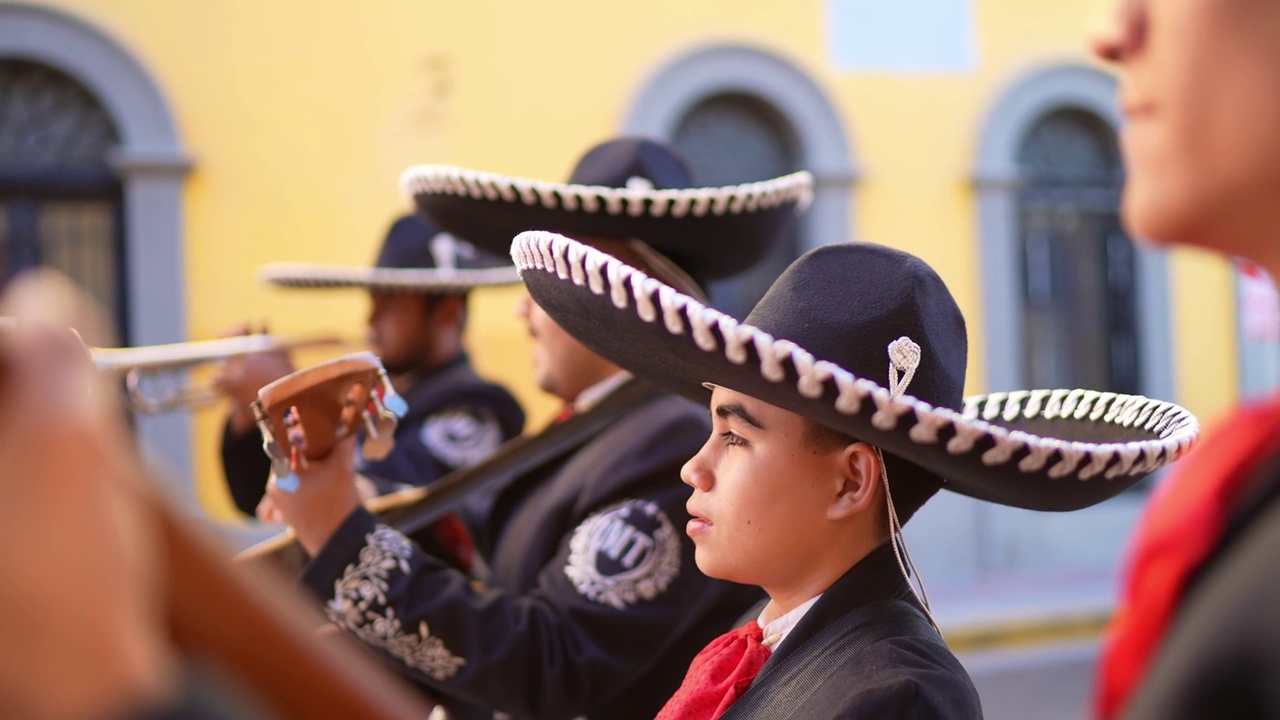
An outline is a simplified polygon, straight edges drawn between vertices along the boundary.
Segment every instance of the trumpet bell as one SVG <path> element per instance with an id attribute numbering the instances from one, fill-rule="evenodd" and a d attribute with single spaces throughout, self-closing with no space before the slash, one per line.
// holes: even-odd
<path id="1" fill-rule="evenodd" d="M 190 383 L 185 369 L 141 371 L 135 368 L 128 371 L 124 379 L 129 409 L 140 414 L 156 414 L 197 409 L 214 405 L 221 400 L 222 394 L 210 383 Z"/>

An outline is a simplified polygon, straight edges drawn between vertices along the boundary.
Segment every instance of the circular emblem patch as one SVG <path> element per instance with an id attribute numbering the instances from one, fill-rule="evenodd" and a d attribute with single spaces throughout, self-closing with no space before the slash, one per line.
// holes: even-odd
<path id="1" fill-rule="evenodd" d="M 570 555 L 564 572 L 580 594 L 598 603 L 621 609 L 656 597 L 667 589 L 680 571 L 681 560 L 679 539 L 670 521 L 658 505 L 648 501 L 626 500 L 591 515 L 576 528 L 569 544 Z"/>
<path id="2" fill-rule="evenodd" d="M 437 413 L 427 418 L 421 429 L 419 439 L 431 454 L 450 467 L 459 468 L 474 464 L 489 457 L 502 442 L 502 432 L 497 420 L 489 413 L 466 408 L 451 408 Z"/>

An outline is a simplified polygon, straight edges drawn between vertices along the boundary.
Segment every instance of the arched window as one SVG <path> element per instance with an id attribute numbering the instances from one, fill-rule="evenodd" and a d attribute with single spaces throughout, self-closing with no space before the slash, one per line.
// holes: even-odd
<path id="1" fill-rule="evenodd" d="M 712 186 L 730 185 L 769 179 L 799 170 L 792 137 L 784 119 L 776 109 L 757 98 L 741 94 L 724 94 L 705 99 L 689 110 L 676 127 L 672 141 L 690 162 L 696 183 Z M 763 262 L 744 275 L 713 284 L 709 291 L 714 306 L 737 317 L 745 316 L 777 277 L 799 253 L 796 226 L 791 225 Z"/>
<path id="2" fill-rule="evenodd" d="M 980 125 L 973 175 L 980 251 L 982 379 L 980 391 L 989 392 L 1042 387 L 1084 387 L 1144 394 L 1174 401 L 1167 259 L 1163 249 L 1133 246 L 1120 225 L 1121 164 L 1115 135 L 1120 122 L 1114 77 L 1095 67 L 1066 63 L 1033 68 L 1001 89 Z M 959 594 L 972 587 L 981 599 L 994 586 L 1007 596 L 1025 594 L 1020 603 L 1054 612 L 1061 596 L 1077 609 L 1082 603 L 1104 607 L 1114 595 L 1115 564 L 1146 498 L 1143 492 L 1133 492 L 1075 513 L 1037 513 L 942 494 L 926 506 L 907 533 L 967 532 L 969 541 L 940 546 L 916 545 L 917 563 L 926 577 L 932 575 Z"/>
<path id="3" fill-rule="evenodd" d="M 995 101 L 982 125 L 974 172 L 981 257 L 984 391 L 1073 386 L 1130 391 L 1164 399 L 1174 399 L 1167 260 L 1164 250 L 1134 246 L 1124 234 L 1118 215 L 1122 173 L 1115 135 L 1120 122 L 1114 77 L 1092 67 L 1064 63 L 1035 69 L 1014 80 Z"/>
<path id="4" fill-rule="evenodd" d="M 32 87 L 62 90 L 35 94 L 39 102 L 12 103 L 5 97 L 20 86 L 8 80 L 0 82 L 0 106 L 23 110 L 16 120 L 0 115 L 1 154 L 8 155 L 27 138 L 41 138 L 45 132 L 65 139 L 67 144 L 37 143 L 41 147 L 55 147 L 56 163 L 46 163 L 46 172 L 67 182 L 55 193 L 47 182 L 37 211 L 0 212 L 5 243 L 0 281 L 11 272 L 9 246 L 18 247 L 18 232 L 24 233 L 28 265 L 34 246 L 48 264 L 60 264 L 96 292 L 115 312 L 126 341 L 136 345 L 172 342 L 187 338 L 183 251 L 183 180 L 191 166 L 166 100 L 146 69 L 127 49 L 89 23 L 40 4 L 0 2 L 0 62 L 21 73 L 40 71 L 51 73 Z M 194 500 L 195 490 L 190 481 L 191 444 L 189 419 L 182 415 L 135 417 L 135 429 L 139 437 L 172 465 L 175 488 Z M 31 237 L 50 238 L 45 248 L 32 245 Z M 64 160 L 84 160 L 70 164 L 80 170 L 69 171 Z M 72 112 L 51 112 L 58 107 L 78 108 Z M 103 210 L 103 202 L 114 202 L 114 211 Z M 100 239 L 111 236 L 115 246 Z M 93 268 L 106 274 L 95 277 Z"/>
<path id="5" fill-rule="evenodd" d="M 4 280 L 29 267 L 44 265 L 60 269 L 90 291 L 113 315 L 122 334 L 127 333 L 126 284 L 122 282 L 123 244 L 120 180 L 107 161 L 108 153 L 120 143 L 119 133 L 99 101 L 71 77 L 46 66 L 22 60 L 0 59 L 0 271 Z"/>
<path id="6" fill-rule="evenodd" d="M 1076 387 L 1130 393 L 1142 391 L 1136 315 L 1134 247 L 1120 225 L 1119 206 L 1123 172 L 1114 132 L 1103 119 L 1080 109 L 1058 109 L 1044 115 L 1033 124 L 1020 143 L 1017 160 L 1022 180 L 1017 199 L 1022 259 L 1023 374 L 1028 387 Z"/>
<path id="7" fill-rule="evenodd" d="M 693 49 L 661 66 L 634 97 L 626 122 L 626 131 L 669 139 L 688 155 L 697 181 L 714 185 L 766 179 L 804 168 L 815 176 L 813 203 L 758 269 L 710 288 L 712 303 L 738 318 L 746 314 L 785 266 L 800 253 L 823 244 L 853 240 L 853 189 L 859 174 L 856 158 L 846 134 L 846 126 L 820 86 L 803 69 L 774 53 L 755 47 L 716 45 Z"/>

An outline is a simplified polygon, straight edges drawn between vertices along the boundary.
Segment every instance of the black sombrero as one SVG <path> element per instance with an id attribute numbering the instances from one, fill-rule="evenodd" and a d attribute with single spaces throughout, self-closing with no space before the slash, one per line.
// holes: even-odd
<path id="1" fill-rule="evenodd" d="M 766 181 L 726 187 L 696 188 L 686 163 L 671 145 L 642 138 L 621 138 L 594 147 L 579 161 L 567 183 L 546 182 L 439 165 L 409 167 L 402 175 L 401 186 L 424 214 L 441 228 L 493 253 L 507 253 L 513 236 L 525 230 L 549 230 L 581 238 L 639 239 L 669 258 L 700 282 L 731 276 L 752 267 L 763 258 L 787 223 L 810 203 L 813 178 L 805 171 Z"/>
<path id="2" fill-rule="evenodd" d="M 298 288 L 362 287 L 377 291 L 429 294 L 461 293 L 476 287 L 514 284 L 520 282 L 516 270 L 501 259 L 439 230 L 417 215 L 406 215 L 396 220 L 389 230 L 373 267 L 360 267 L 297 263 L 275 263 L 262 266 L 258 279 L 275 285 Z"/>
<path id="3" fill-rule="evenodd" d="M 1143 397 L 1085 390 L 1032 390 L 962 398 L 966 342 L 962 317 L 945 285 L 923 261 L 900 251 L 865 243 L 843 243 L 816 248 L 792 263 L 742 324 L 591 247 L 551 233 L 530 231 L 517 237 L 510 251 L 534 300 L 569 332 L 595 352 L 647 380 L 706 403 L 706 382 L 740 391 L 877 446 L 885 452 L 891 486 L 903 521 L 939 487 L 991 502 L 1036 510 L 1067 511 L 1089 506 L 1116 495 L 1156 469 L 1177 459 L 1190 448 L 1199 431 L 1197 419 L 1177 405 Z M 909 396 L 890 393 L 898 371 L 890 371 L 889 345 L 902 355 L 918 357 L 918 368 L 907 361 L 901 369 L 910 375 Z"/>

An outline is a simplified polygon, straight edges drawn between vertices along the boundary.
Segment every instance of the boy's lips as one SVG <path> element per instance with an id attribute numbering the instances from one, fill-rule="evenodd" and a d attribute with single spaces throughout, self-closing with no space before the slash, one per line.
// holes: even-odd
<path id="1" fill-rule="evenodd" d="M 686 529 L 686 533 L 692 538 L 710 529 L 713 525 L 713 523 L 701 515 L 697 511 L 692 508 L 687 506 L 687 510 L 692 518 L 687 524 Z"/>

